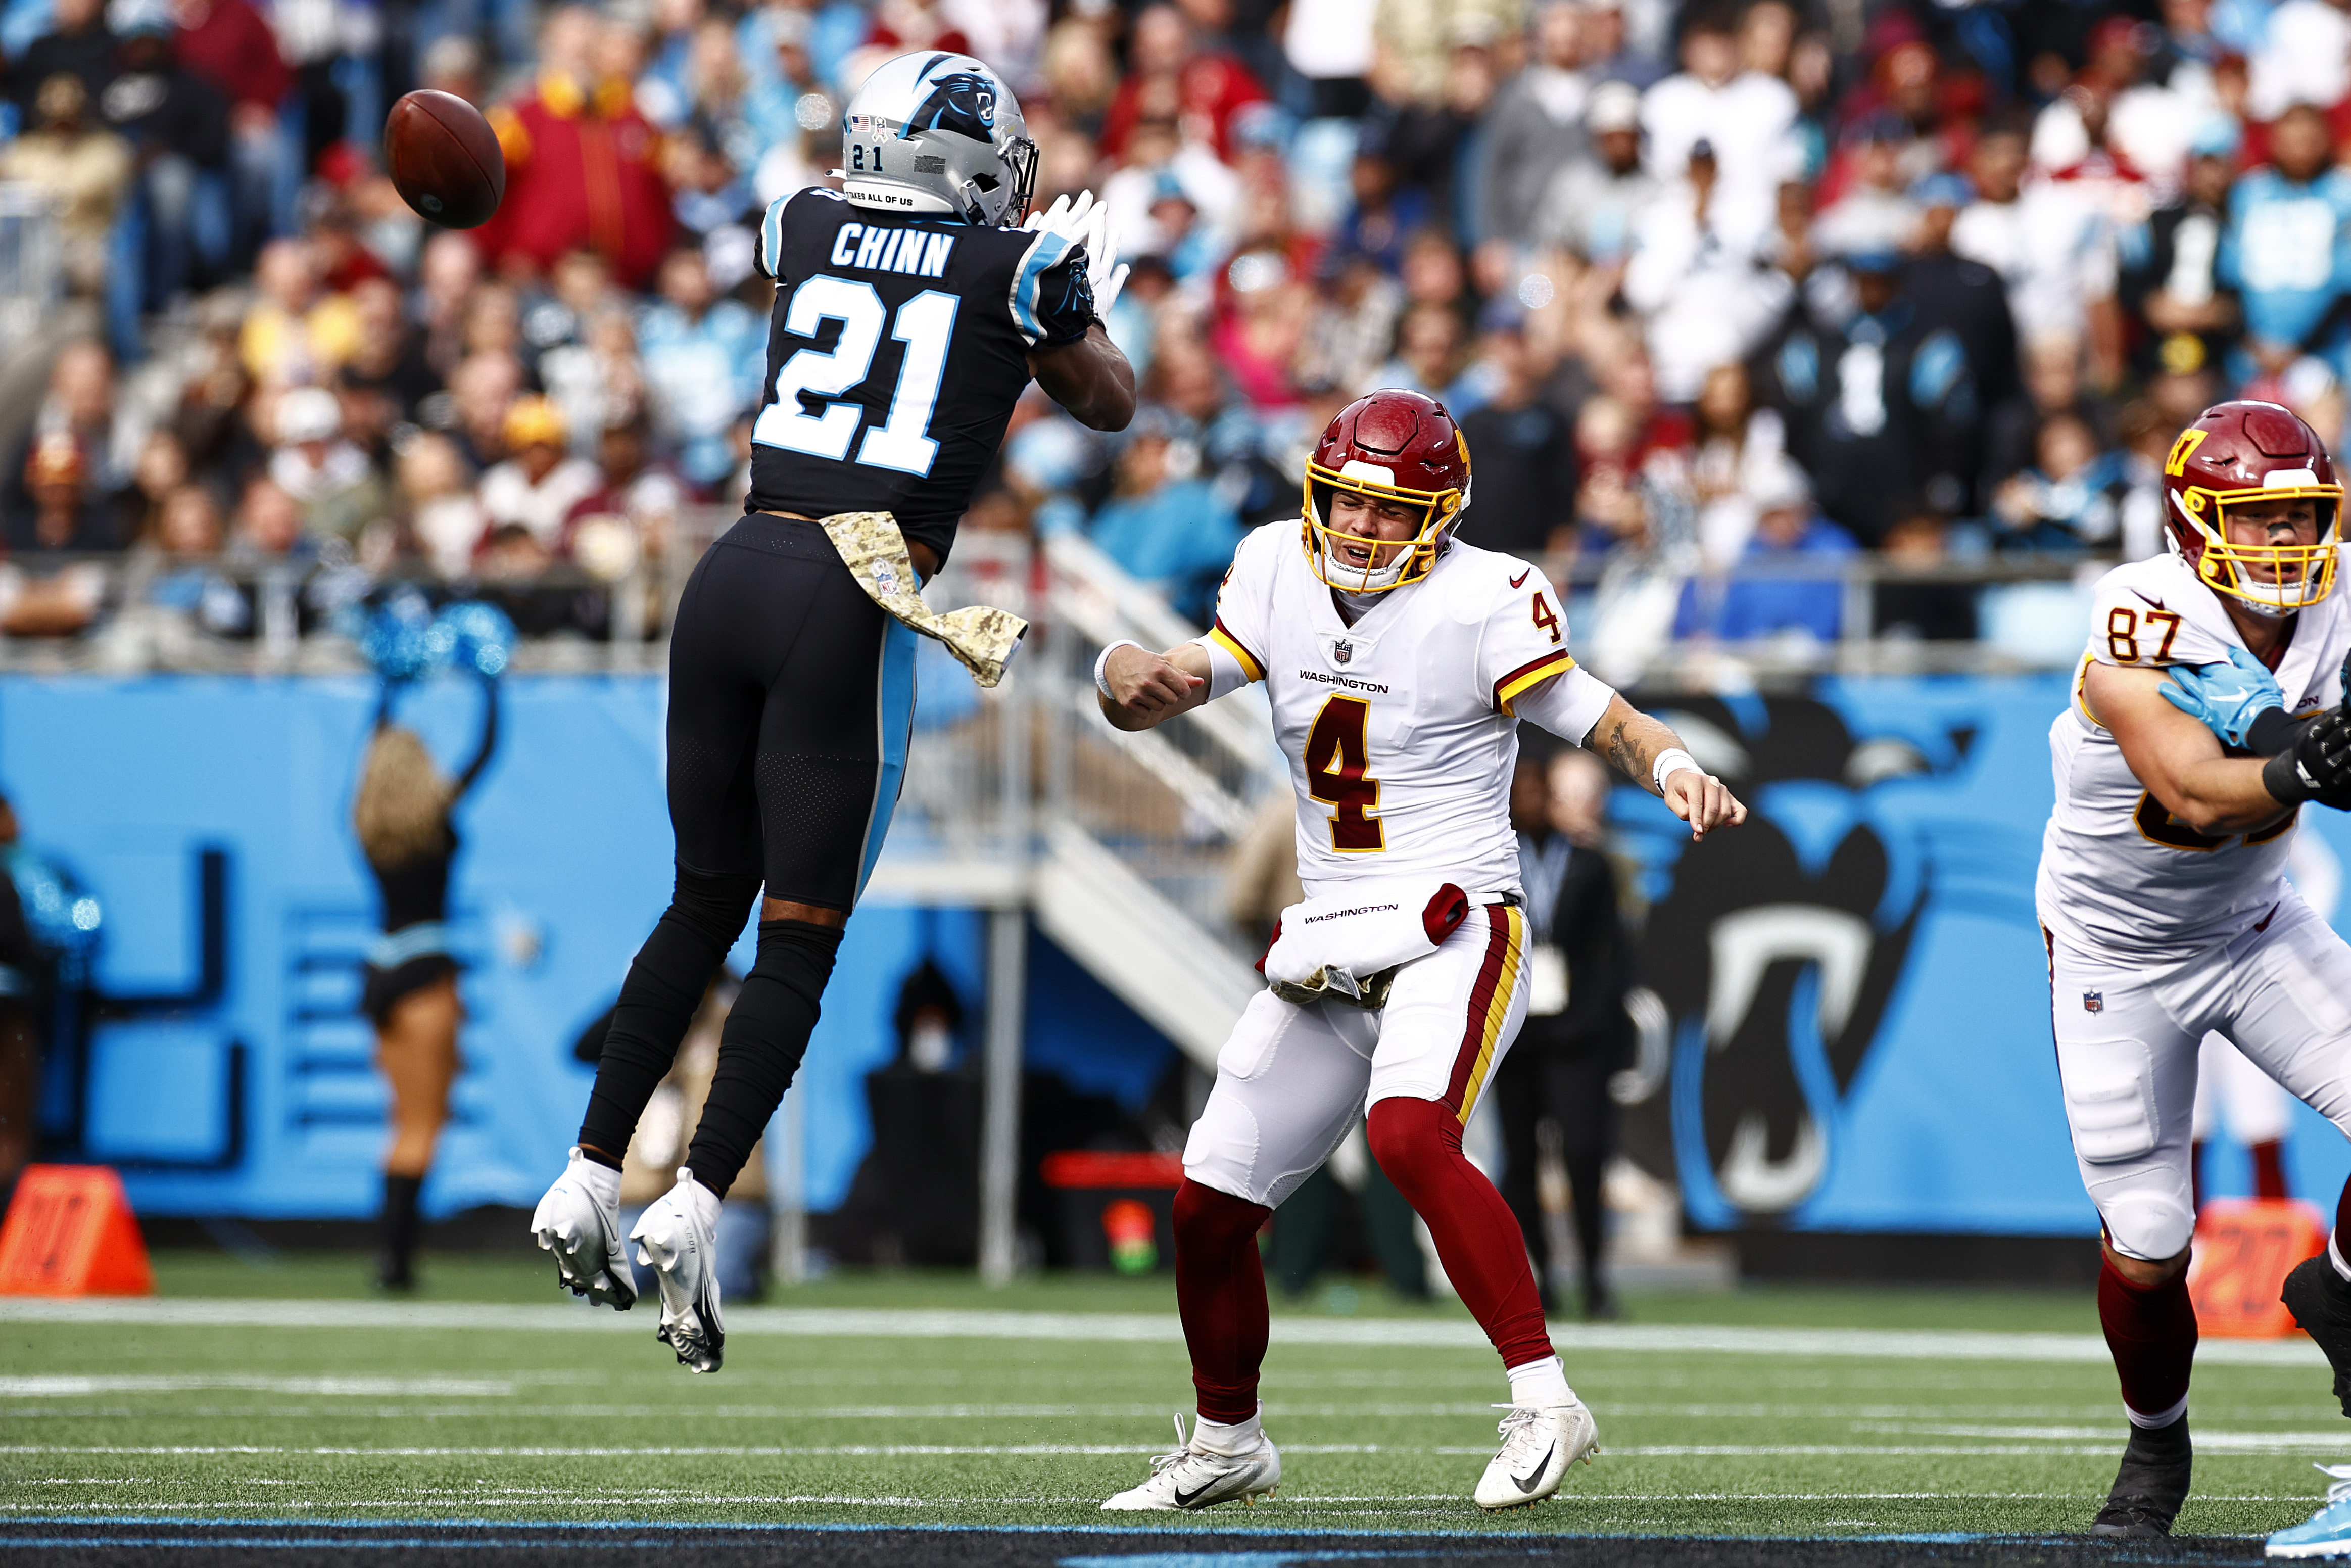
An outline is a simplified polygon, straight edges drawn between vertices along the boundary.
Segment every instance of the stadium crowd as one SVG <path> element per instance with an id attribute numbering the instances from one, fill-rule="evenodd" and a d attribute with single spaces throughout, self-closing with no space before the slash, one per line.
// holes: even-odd
<path id="1" fill-rule="evenodd" d="M 1942 563 L 2016 557 L 2138 557 L 2160 548 L 2158 472 L 2173 432 L 2230 392 L 2281 400 L 2339 434 L 2351 348 L 2351 9 L 2331 0 L 1913 4 L 1834 0 L 628 0 L 536 8 L 529 0 L 7 0 L 0 241 L 28 187 L 45 193 L 59 321 L 90 324 L 55 349 L 46 394 L 0 476 L 0 631 L 70 635 L 137 601 L 234 638 L 279 614 L 309 626 L 390 572 L 502 594 L 525 631 L 611 634 L 610 592 L 690 506 L 737 502 L 764 364 L 768 287 L 751 267 L 758 214 L 834 166 L 841 104 L 875 61 L 915 47 L 975 52 L 1014 82 L 1042 156 L 1038 201 L 1090 186 L 1119 214 L 1135 271 L 1109 323 L 1145 393 L 1133 427 L 1113 438 L 1081 430 L 1031 389 L 967 528 L 1082 532 L 1196 617 L 1246 526 L 1295 514 L 1303 454 L 1333 411 L 1378 383 L 1438 394 L 1465 423 L 1479 477 L 1465 537 L 1536 558 L 1579 584 L 1579 632 L 1621 665 L 1678 638 L 1975 637 L 1977 591 L 1934 578 Z M 489 111 L 510 165 L 504 209 L 469 234 L 425 226 L 392 191 L 376 146 L 385 104 L 417 84 L 460 93 Z M 1858 551 L 1917 573 L 1857 602 L 1838 580 Z"/>

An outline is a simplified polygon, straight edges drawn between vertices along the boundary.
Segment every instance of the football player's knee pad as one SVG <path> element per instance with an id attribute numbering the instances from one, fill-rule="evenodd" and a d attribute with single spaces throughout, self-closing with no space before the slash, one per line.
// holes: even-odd
<path id="1" fill-rule="evenodd" d="M 2124 1186 L 2117 1190 L 2094 1190 L 2093 1195 L 2112 1247 L 2122 1255 L 2147 1262 L 2163 1262 L 2174 1258 L 2189 1245 L 2194 1231 L 2194 1216 L 2186 1180 L 2168 1173 L 2148 1172 L 2147 1177 Z"/>
<path id="2" fill-rule="evenodd" d="M 1248 1201 L 1274 1206 L 1280 1201 L 1257 1178 L 1260 1140 L 1257 1117 L 1228 1082 L 1221 1079 L 1187 1135 L 1183 1163 L 1187 1184 L 1196 1184 Z"/>
<path id="3" fill-rule="evenodd" d="M 2136 1160 L 2151 1152 L 2160 1139 L 2151 1053 L 2144 1041 L 2122 1040 L 2059 1043 L 2059 1059 L 2068 1121 L 2075 1153 L 2083 1161 L 2095 1165 Z"/>

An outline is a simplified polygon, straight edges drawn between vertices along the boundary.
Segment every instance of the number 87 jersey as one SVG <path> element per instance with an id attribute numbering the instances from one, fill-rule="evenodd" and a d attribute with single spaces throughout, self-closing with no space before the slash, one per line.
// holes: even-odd
<path id="1" fill-rule="evenodd" d="M 905 537 L 947 555 L 956 522 L 1000 443 L 1014 405 L 1029 381 L 1027 354 L 1081 339 L 1095 318 L 1083 247 L 1065 237 L 853 204 L 830 189 L 811 188 L 777 201 L 764 214 L 755 265 L 776 283 L 764 393 L 753 427 L 749 507 L 819 517 L 844 511 L 885 510 L 893 513 Z"/>
<path id="2" fill-rule="evenodd" d="M 1216 624 L 1205 639 L 1214 666 L 1230 659 L 1249 680 L 1265 682 L 1278 738 L 1296 786 L 1298 869 L 1308 896 L 1324 896 L 1353 882 L 1442 875 L 1474 895 L 1520 891 L 1520 871 L 1508 800 L 1518 751 L 1516 702 L 1541 690 L 1543 724 L 1580 744 L 1615 695 L 1571 659 L 1556 594 L 1541 571 L 1523 560 L 1450 540 L 1424 578 L 1375 598 L 1367 612 L 1348 624 L 1301 546 L 1301 521 L 1264 524 L 1243 539 L 1218 594 Z"/>
<path id="3" fill-rule="evenodd" d="M 2092 663 L 2147 669 L 2221 663 L 2244 644 L 2220 600 L 2182 557 L 2169 552 L 2108 571 L 2095 587 L 2090 634 L 2072 685 L 2072 700 L 2050 729 L 2056 805 L 2045 831 L 2035 896 L 2042 925 L 2073 945 L 2127 956 L 2159 958 L 2186 955 L 2237 935 L 2263 919 L 2277 899 L 2296 820 L 2293 813 L 2250 833 L 2205 835 L 2177 821 L 2132 772 L 2116 740 L 2099 722 L 2085 692 Z M 2286 653 L 2274 673 L 2291 715 L 2308 715 L 2340 700 L 2338 672 L 2351 643 L 2351 603 L 2337 592 L 2298 612 Z"/>

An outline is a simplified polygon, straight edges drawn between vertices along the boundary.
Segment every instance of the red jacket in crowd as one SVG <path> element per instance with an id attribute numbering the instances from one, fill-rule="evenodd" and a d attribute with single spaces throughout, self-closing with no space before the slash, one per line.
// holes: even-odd
<path id="1" fill-rule="evenodd" d="M 258 106 L 276 112 L 289 88 L 292 74 L 280 52 L 273 28 L 248 0 L 181 0 L 172 9 L 178 27 L 173 45 L 181 65 L 216 87 L 235 104 Z"/>
<path id="2" fill-rule="evenodd" d="M 605 82 L 590 98 L 569 75 L 551 71 L 541 77 L 531 97 L 489 112 L 507 162 L 507 189 L 501 209 L 476 235 L 494 265 L 519 256 L 543 273 L 565 252 L 587 247 L 607 259 L 620 285 L 635 291 L 648 288 L 674 231 L 671 198 L 659 171 L 659 131 L 633 107 L 632 89 L 626 81 Z"/>

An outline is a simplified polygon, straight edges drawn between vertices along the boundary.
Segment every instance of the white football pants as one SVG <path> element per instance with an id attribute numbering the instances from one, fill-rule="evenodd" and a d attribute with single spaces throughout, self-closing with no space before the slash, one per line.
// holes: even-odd
<path id="1" fill-rule="evenodd" d="M 1183 1164 L 1188 1179 L 1250 1202 L 1276 1208 L 1333 1153 L 1359 1114 L 1382 1098 L 1439 1100 L 1453 1107 L 1465 1125 L 1524 1020 L 1527 988 L 1521 959 L 1527 923 L 1518 908 L 1494 904 L 1477 907 L 1433 954 L 1405 965 L 1396 974 L 1384 1008 L 1375 1014 L 1337 1001 L 1300 1008 L 1265 990 L 1252 998 L 1219 1054 L 1216 1084 L 1188 1138 Z"/>
<path id="2" fill-rule="evenodd" d="M 2286 887 L 2274 912 L 2258 926 L 2189 958 L 2166 962 L 2109 956 L 2051 937 L 2050 961 L 2056 1051 L 2072 1137 L 2083 1180 L 2117 1253 L 2145 1260 L 2167 1260 L 2188 1246 L 2193 1228 L 2189 1164 L 2199 1044 L 2208 1030 L 2222 1035 L 2271 1078 L 2351 1135 L 2351 947 Z"/>

